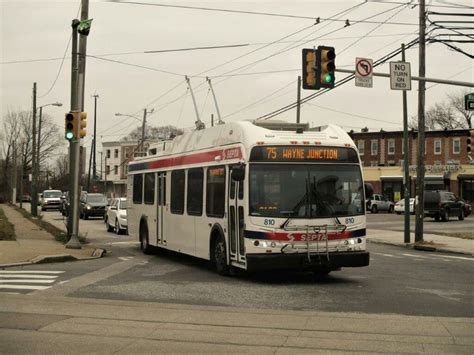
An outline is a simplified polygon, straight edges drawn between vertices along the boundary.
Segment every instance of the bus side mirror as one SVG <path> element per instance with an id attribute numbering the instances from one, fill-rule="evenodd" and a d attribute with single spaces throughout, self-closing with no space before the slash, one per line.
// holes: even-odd
<path id="1" fill-rule="evenodd" d="M 245 177 L 245 164 L 239 164 L 239 165 L 232 167 L 232 179 L 235 181 L 243 181 Z"/>
<path id="2" fill-rule="evenodd" d="M 365 198 L 367 199 L 371 199 L 373 196 L 373 188 L 371 184 L 367 183 L 364 184 L 365 192 Z"/>

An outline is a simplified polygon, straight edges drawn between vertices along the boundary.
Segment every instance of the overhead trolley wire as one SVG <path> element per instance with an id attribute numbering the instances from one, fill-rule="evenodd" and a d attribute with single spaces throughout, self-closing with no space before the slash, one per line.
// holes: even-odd
<path id="1" fill-rule="evenodd" d="M 203 7 L 193 6 L 177 5 L 157 3 L 146 3 L 135 1 L 112 0 L 108 0 L 108 2 L 123 4 L 150 6 L 186 9 L 190 10 L 209 11 L 242 14 L 253 15 L 270 16 L 301 19 L 314 20 L 317 18 L 313 16 L 292 15 L 288 14 L 282 14 L 266 12 L 262 12 L 242 10 L 236 10 L 217 8 Z M 376 21 L 360 20 L 348 19 L 352 23 L 362 23 L 375 24 L 380 23 Z M 395 22 L 391 22 L 386 24 L 399 25 L 418 26 L 418 23 Z M 318 17 L 321 21 L 346 22 L 346 19 L 337 19 Z M 365 4 L 368 1 L 364 1 Z"/>

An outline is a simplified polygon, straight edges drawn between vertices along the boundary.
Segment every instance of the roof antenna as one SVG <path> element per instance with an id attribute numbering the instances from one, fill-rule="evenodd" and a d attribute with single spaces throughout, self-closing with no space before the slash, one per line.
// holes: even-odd
<path id="1" fill-rule="evenodd" d="M 185 76 L 186 81 L 192 97 L 195 110 L 197 119 L 195 122 L 196 128 L 196 130 L 200 130 L 205 129 L 205 125 L 204 122 L 201 121 L 198 110 L 196 102 L 192 88 L 190 82 L 190 78 L 189 80 L 188 76 Z"/>
<path id="2" fill-rule="evenodd" d="M 222 125 L 220 124 L 225 124 L 225 123 L 222 119 L 220 112 L 215 94 L 211 83 L 211 79 L 208 77 L 206 77 L 207 82 L 208 81 L 211 92 L 215 103 L 217 115 L 218 117 L 218 123 L 216 124 Z"/>

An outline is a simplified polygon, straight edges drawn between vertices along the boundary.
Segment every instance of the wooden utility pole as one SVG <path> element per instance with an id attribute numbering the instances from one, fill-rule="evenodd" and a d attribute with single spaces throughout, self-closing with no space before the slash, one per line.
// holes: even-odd
<path id="1" fill-rule="evenodd" d="M 416 186 L 417 190 L 418 202 L 416 210 L 415 231 L 415 243 L 423 241 L 424 196 L 425 156 L 425 81 L 418 81 L 418 137 L 417 172 Z M 425 78 L 425 58 L 426 54 L 425 47 L 426 17 L 425 10 L 425 0 L 420 0 L 419 5 L 419 78 Z"/>
<path id="2" fill-rule="evenodd" d="M 36 107 L 36 100 L 37 86 L 36 81 L 33 86 L 33 106 L 32 129 L 32 167 L 31 172 L 32 170 L 31 194 L 31 214 L 33 217 L 37 217 L 37 204 L 38 200 L 37 191 L 37 177 L 36 172 L 37 174 L 36 165 L 36 112 L 37 108 Z"/>

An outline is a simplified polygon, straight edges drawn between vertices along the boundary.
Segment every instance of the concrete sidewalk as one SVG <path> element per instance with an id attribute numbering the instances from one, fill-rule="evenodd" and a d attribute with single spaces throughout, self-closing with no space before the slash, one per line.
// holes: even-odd
<path id="1" fill-rule="evenodd" d="M 55 240 L 54 236 L 42 229 L 22 215 L 12 207 L 5 204 L 0 205 L 3 210 L 9 222 L 15 226 L 16 240 L 12 241 L 0 240 L 0 268 L 10 266 L 14 266 L 37 263 L 68 261 L 89 259 L 97 257 L 93 255 L 96 247 L 92 245 L 82 245 L 82 249 L 67 249 L 65 245 Z"/>
<path id="2" fill-rule="evenodd" d="M 0 241 L 0 267 L 14 266 L 34 263 L 67 261 L 76 260 L 81 260 L 100 257 L 101 253 L 94 257 L 94 251 L 98 249 L 92 245 L 83 245 L 82 249 L 66 249 L 64 244 L 57 242 L 52 235 L 42 229 L 24 217 L 11 206 L 3 204 L 1 206 L 4 211 L 7 218 L 15 227 L 17 241 Z M 367 229 L 367 238 L 369 242 L 381 243 L 399 246 L 432 251 L 438 251 L 474 255 L 474 241 L 469 239 L 464 239 L 432 234 L 424 234 L 424 244 L 418 245 L 413 244 L 414 236 L 412 232 L 410 238 L 412 243 L 406 244 L 403 242 L 404 238 L 403 232 L 399 231 L 395 231 L 372 229 Z"/>

